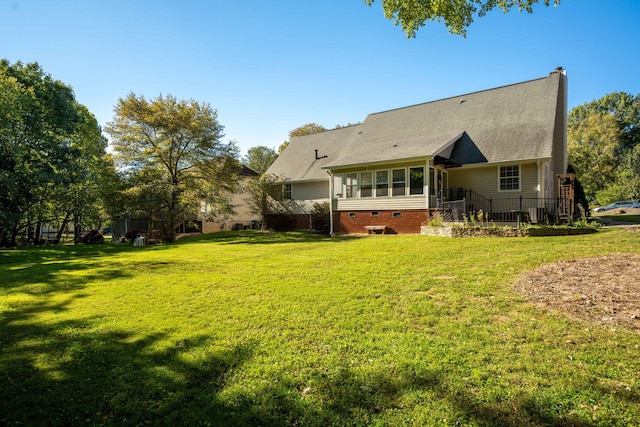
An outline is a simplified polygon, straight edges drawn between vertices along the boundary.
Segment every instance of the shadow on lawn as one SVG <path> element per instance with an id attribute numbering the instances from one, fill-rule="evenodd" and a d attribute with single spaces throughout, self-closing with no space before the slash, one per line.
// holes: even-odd
<path id="1" fill-rule="evenodd" d="M 330 237 L 325 234 L 310 231 L 278 232 L 249 230 L 241 231 L 219 232 L 202 235 L 192 236 L 181 239 L 174 244 L 178 245 L 185 244 L 209 243 L 232 244 L 269 244 L 292 243 L 331 242 L 344 242 L 365 237 L 357 235 L 351 235 L 334 237 Z"/>
<path id="2" fill-rule="evenodd" d="M 248 387 L 241 387 L 242 368 L 254 358 L 259 347 L 259 341 L 249 340 L 221 351 L 209 337 L 201 336 L 171 343 L 170 333 L 134 334 L 108 330 L 108 326 L 94 329 L 99 320 L 90 318 L 44 325 L 31 318 L 37 312 L 65 310 L 65 303 L 41 304 L 9 314 L 0 320 L 0 343 L 2 350 L 0 361 L 0 425 L 142 425 L 285 426 L 368 425 L 384 419 L 385 413 L 393 414 L 403 410 L 403 396 L 415 390 L 455 415 L 441 422 L 455 425 L 508 426 L 536 425 L 588 427 L 590 422 L 554 413 L 552 404 L 537 396 L 518 396 L 513 402 L 518 407 L 481 400 L 468 390 L 451 388 L 444 370 L 418 373 L 410 366 L 399 372 L 382 372 L 365 376 L 349 368 L 319 367 L 305 385 L 287 370 L 272 374 L 263 371 L 259 383 L 253 378 L 247 378 Z"/>

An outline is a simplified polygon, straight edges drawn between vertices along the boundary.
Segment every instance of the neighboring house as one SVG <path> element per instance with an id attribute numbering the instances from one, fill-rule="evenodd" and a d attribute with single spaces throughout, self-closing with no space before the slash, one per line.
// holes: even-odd
<path id="1" fill-rule="evenodd" d="M 200 219 L 202 223 L 202 233 L 209 233 L 228 230 L 235 230 L 251 228 L 255 228 L 259 223 L 259 217 L 252 207 L 250 199 L 250 195 L 246 188 L 249 182 L 258 178 L 259 174 L 246 166 L 242 165 L 242 169 L 239 176 L 238 188 L 236 192 L 230 195 L 230 206 L 234 213 L 229 216 L 220 218 L 213 221 L 207 221 L 205 218 L 210 207 L 203 203 L 201 207 L 201 212 Z"/>
<path id="2" fill-rule="evenodd" d="M 232 215 L 222 216 L 212 221 L 207 219 L 209 211 L 213 208 L 206 203 L 202 201 L 199 215 L 188 215 L 184 220 L 176 224 L 176 233 L 180 234 L 198 232 L 209 233 L 227 230 L 236 230 L 254 227 L 259 224 L 259 217 L 252 209 L 249 193 L 246 188 L 249 181 L 258 178 L 259 174 L 242 164 L 238 175 L 237 190 L 232 194 L 228 194 L 230 207 L 233 211 Z M 112 231 L 114 238 L 125 236 L 131 240 L 135 234 L 145 235 L 150 242 L 158 239 L 159 233 L 154 225 L 154 221 L 151 217 L 143 215 L 133 216 L 112 219 Z"/>
<path id="3" fill-rule="evenodd" d="M 416 233 L 436 208 L 448 214 L 483 210 L 484 218 L 494 221 L 515 221 L 520 214 L 528 214 L 533 222 L 562 213 L 560 177 L 566 177 L 567 80 L 565 71 L 559 67 L 547 77 L 417 105 L 371 114 L 361 124 L 294 138 L 266 172 L 283 178 L 283 195 L 290 200 L 298 220 L 298 228 L 306 228 L 311 207 L 318 202 L 331 202 L 331 232 L 358 233 L 366 232 L 366 226 L 384 226 L 388 232 Z"/>

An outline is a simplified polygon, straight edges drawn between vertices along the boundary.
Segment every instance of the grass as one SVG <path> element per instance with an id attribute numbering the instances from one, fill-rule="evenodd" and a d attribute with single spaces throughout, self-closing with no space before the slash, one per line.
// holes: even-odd
<path id="1" fill-rule="evenodd" d="M 317 426 L 336 425 L 605 426 L 637 425 L 640 418 L 640 335 L 633 331 L 600 327 L 534 308 L 509 287 L 516 276 L 546 262 L 620 252 L 640 253 L 640 232 L 604 230 L 594 235 L 540 238 L 482 238 L 458 239 L 390 235 L 330 239 L 306 233 L 265 234 L 256 232 L 223 233 L 187 239 L 172 245 L 140 247 L 109 245 L 36 248 L 0 252 L 0 425 L 220 425 Z"/>

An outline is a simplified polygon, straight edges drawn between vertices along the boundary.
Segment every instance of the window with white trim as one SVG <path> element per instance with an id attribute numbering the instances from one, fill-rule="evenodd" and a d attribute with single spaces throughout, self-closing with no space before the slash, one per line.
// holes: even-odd
<path id="1" fill-rule="evenodd" d="M 373 196 L 373 183 L 372 172 L 369 171 L 365 172 L 360 172 L 360 197 L 364 198 Z"/>
<path id="2" fill-rule="evenodd" d="M 353 198 L 358 196 L 358 172 L 354 172 L 345 174 L 345 198 Z"/>
<path id="3" fill-rule="evenodd" d="M 389 170 L 382 170 L 380 171 L 376 171 L 376 197 L 384 197 L 388 196 L 389 178 Z"/>
<path id="4" fill-rule="evenodd" d="M 392 196 L 406 196 L 406 171 L 403 167 L 403 169 L 392 169 Z"/>
<path id="5" fill-rule="evenodd" d="M 511 165 L 509 166 L 501 166 L 499 169 L 499 191 L 520 191 L 520 165 Z"/>
<path id="6" fill-rule="evenodd" d="M 292 198 L 292 185 L 290 184 L 283 184 L 282 189 L 282 196 L 284 200 L 291 200 Z"/>

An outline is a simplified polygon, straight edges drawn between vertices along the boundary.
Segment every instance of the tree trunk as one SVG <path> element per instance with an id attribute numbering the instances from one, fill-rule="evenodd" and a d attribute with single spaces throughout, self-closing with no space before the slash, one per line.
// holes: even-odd
<path id="1" fill-rule="evenodd" d="M 56 235 L 56 238 L 57 242 L 60 242 L 62 238 L 62 235 L 67 226 L 69 222 L 69 218 L 70 214 L 68 211 L 65 215 L 65 217 L 62 221 L 61 225 Z"/>

